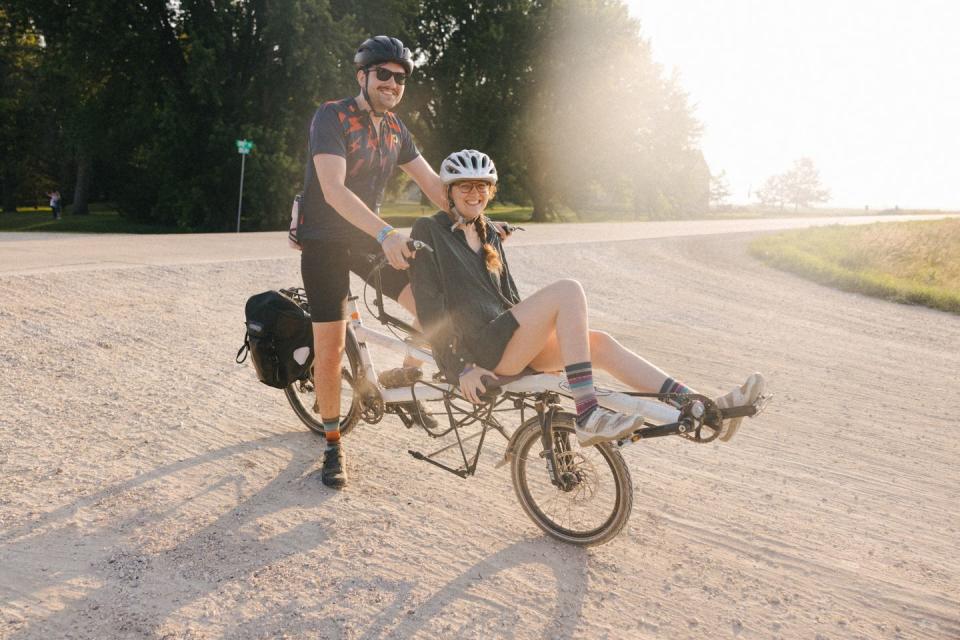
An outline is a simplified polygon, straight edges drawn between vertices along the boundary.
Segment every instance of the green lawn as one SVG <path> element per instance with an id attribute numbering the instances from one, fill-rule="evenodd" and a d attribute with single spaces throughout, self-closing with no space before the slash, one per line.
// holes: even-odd
<path id="1" fill-rule="evenodd" d="M 960 314 L 960 219 L 874 224 L 859 226 L 833 226 L 786 232 L 757 239 L 750 246 L 751 253 L 772 266 L 798 274 L 825 285 L 899 302 L 923 305 Z"/>
<path id="2" fill-rule="evenodd" d="M 89 215 L 75 216 L 68 213 L 64 214 L 60 220 L 53 220 L 49 207 L 33 208 L 19 208 L 16 213 L 0 213 L 0 231 L 27 231 L 101 233 L 131 233 L 140 234 L 163 233 L 174 233 L 178 231 L 174 228 L 166 227 L 135 222 L 121 216 L 107 205 L 95 204 L 90 207 L 91 211 Z"/>

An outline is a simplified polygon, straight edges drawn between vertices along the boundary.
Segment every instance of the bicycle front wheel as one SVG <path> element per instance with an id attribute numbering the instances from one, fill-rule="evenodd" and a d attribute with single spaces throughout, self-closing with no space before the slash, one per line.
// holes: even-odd
<path id="1" fill-rule="evenodd" d="M 346 334 L 345 346 L 341 364 L 340 389 L 340 431 L 342 435 L 347 434 L 359 420 L 359 404 L 355 396 L 354 385 L 360 366 L 359 350 L 352 332 L 348 330 Z M 313 378 L 313 370 L 311 366 L 308 379 L 293 382 L 284 389 L 287 399 L 299 419 L 311 430 L 322 435 L 324 431 L 321 415 L 314 411 L 316 396 Z"/>
<path id="2" fill-rule="evenodd" d="M 511 464 L 513 486 L 522 508 L 538 526 L 553 537 L 575 545 L 592 546 L 607 542 L 619 534 L 629 519 L 633 501 L 633 487 L 629 470 L 618 448 L 607 442 L 584 448 L 579 445 L 574 429 L 575 417 L 568 413 L 555 413 L 552 425 L 553 446 L 557 462 L 558 485 L 553 482 L 543 451 L 539 418 L 534 417 L 519 427 Z"/>

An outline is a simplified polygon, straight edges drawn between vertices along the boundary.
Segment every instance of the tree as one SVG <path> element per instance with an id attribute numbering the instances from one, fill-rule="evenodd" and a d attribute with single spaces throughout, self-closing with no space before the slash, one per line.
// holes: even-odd
<path id="1" fill-rule="evenodd" d="M 34 200 L 43 192 L 53 187 L 46 149 L 44 132 L 49 106 L 40 90 L 41 60 L 40 37 L 25 16 L 11 7 L 0 8 L 0 199 L 3 211 L 15 212 L 18 201 Z"/>
<path id="2" fill-rule="evenodd" d="M 793 204 L 796 209 L 829 200 L 829 191 L 820 184 L 819 175 L 811 159 L 805 157 L 794 161 L 791 169 L 782 174 L 769 177 L 756 193 L 761 204 L 769 206 L 777 206 L 782 210 L 786 204 Z"/>
<path id="3" fill-rule="evenodd" d="M 795 161 L 792 167 L 784 176 L 786 201 L 794 205 L 795 210 L 801 207 L 806 207 L 816 203 L 826 202 L 829 198 L 829 191 L 821 185 L 818 171 L 810 158 L 804 157 Z"/>
<path id="4" fill-rule="evenodd" d="M 608 203 L 664 215 L 678 215 L 690 203 L 691 186 L 701 169 L 695 144 L 699 129 L 676 77 L 665 77 L 653 59 L 649 43 L 641 37 L 639 23 L 630 17 L 623 2 L 611 0 L 548 2 L 534 37 L 536 45 L 531 62 L 533 69 L 524 99 L 521 145 L 532 199 L 550 204 L 551 197 L 568 204 L 577 202 L 577 196 L 595 186 L 602 191 Z"/>
<path id="5" fill-rule="evenodd" d="M 708 173 L 696 143 L 699 128 L 676 77 L 665 77 L 621 0 L 287 0 L 105 0 L 95 3 L 58 0 L 5 0 L 0 12 L 0 105 L 5 147 L 1 175 L 5 203 L 16 184 L 41 184 L 28 176 L 55 178 L 63 192 L 74 186 L 74 213 L 83 212 L 89 198 L 113 199 L 123 215 L 191 230 L 227 230 L 235 224 L 239 163 L 233 140 L 251 138 L 258 144 L 248 161 L 244 189 L 244 229 L 280 228 L 290 198 L 303 182 L 305 138 L 309 117 L 320 102 L 356 93 L 352 54 L 363 37 L 380 33 L 398 34 L 414 50 L 418 65 L 400 110 L 428 159 L 436 163 L 451 151 L 466 147 L 480 148 L 494 156 L 501 172 L 500 196 L 520 203 L 533 202 L 535 219 L 549 219 L 559 208 L 630 207 L 664 216 L 685 214 L 707 200 Z M 27 52 L 6 34 L 32 31 L 36 44 Z M 38 126 L 23 126 L 29 111 L 16 106 L 39 101 Z M 44 149 L 32 160 L 15 149 Z M 15 131 L 27 132 L 28 141 L 13 142 Z M 33 65 L 9 66 L 15 58 Z"/>
<path id="6" fill-rule="evenodd" d="M 479 0 L 468 3 L 451 0 L 426 0 L 419 15 L 417 49 L 424 57 L 405 98 L 411 125 L 428 158 L 438 158 L 463 147 L 480 148 L 494 156 L 502 177 L 501 196 L 516 201 L 532 201 L 535 221 L 550 220 L 561 206 L 583 209 L 600 205 L 676 211 L 697 208 L 707 187 L 696 141 L 699 129 L 676 78 L 664 77 L 624 4 L 618 0 Z"/>
<path id="7" fill-rule="evenodd" d="M 719 174 L 710 176 L 710 195 L 709 197 L 711 205 L 716 206 L 721 205 L 730 195 L 730 189 L 726 174 L 724 169 Z"/>

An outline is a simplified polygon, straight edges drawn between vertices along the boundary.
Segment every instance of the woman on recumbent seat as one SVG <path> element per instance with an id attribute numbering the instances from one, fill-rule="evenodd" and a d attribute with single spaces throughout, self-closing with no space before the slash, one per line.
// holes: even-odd
<path id="1" fill-rule="evenodd" d="M 448 210 L 417 220 L 410 236 L 431 246 L 434 252 L 419 251 L 411 266 L 411 282 L 418 315 L 442 373 L 451 381 L 458 381 L 462 394 L 475 404 L 484 388 L 483 376 L 516 375 L 529 367 L 538 371 L 565 371 L 576 407 L 576 432 L 582 446 L 624 438 L 642 425 L 643 416 L 620 414 L 598 405 L 591 373 L 595 365 L 637 391 L 656 393 L 696 393 L 637 354 L 630 351 L 606 333 L 589 329 L 585 293 L 577 280 L 558 280 L 521 301 L 518 295 L 498 233 L 482 213 L 496 192 L 497 172 L 492 159 L 477 150 L 463 150 L 446 157 L 441 166 L 440 177 L 447 190 Z M 716 400 L 721 408 L 753 404 L 764 390 L 764 377 L 755 372 L 741 385 Z M 742 418 L 732 418 L 722 423 L 720 439 L 727 442 L 736 433 Z"/>

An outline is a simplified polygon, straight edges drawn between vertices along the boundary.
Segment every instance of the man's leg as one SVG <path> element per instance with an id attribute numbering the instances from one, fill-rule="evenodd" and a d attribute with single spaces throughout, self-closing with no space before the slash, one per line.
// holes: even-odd
<path id="1" fill-rule="evenodd" d="M 397 298 L 397 302 L 413 316 L 412 326 L 419 331 L 422 328 L 416 314 L 416 308 L 411 285 L 407 284 L 400 293 Z M 422 365 L 422 361 L 411 356 L 407 355 L 404 360 L 403 365 L 406 367 L 416 367 Z"/>
<path id="2" fill-rule="evenodd" d="M 315 411 L 319 413 L 324 427 L 326 442 L 322 472 L 322 480 L 325 485 L 338 488 L 346 485 L 345 459 L 340 444 L 341 363 L 345 341 L 345 321 L 337 321 L 313 323 L 314 347 L 313 377 L 316 396 Z"/>
<path id="3" fill-rule="evenodd" d="M 345 464 L 340 442 L 341 365 L 345 343 L 344 305 L 349 291 L 349 267 L 347 263 L 347 248 L 341 243 L 305 239 L 301 256 L 301 274 L 311 309 L 314 344 L 313 379 L 316 396 L 314 410 L 319 414 L 324 426 L 327 444 L 324 451 L 321 477 L 325 486 L 342 487 L 346 483 Z"/>

